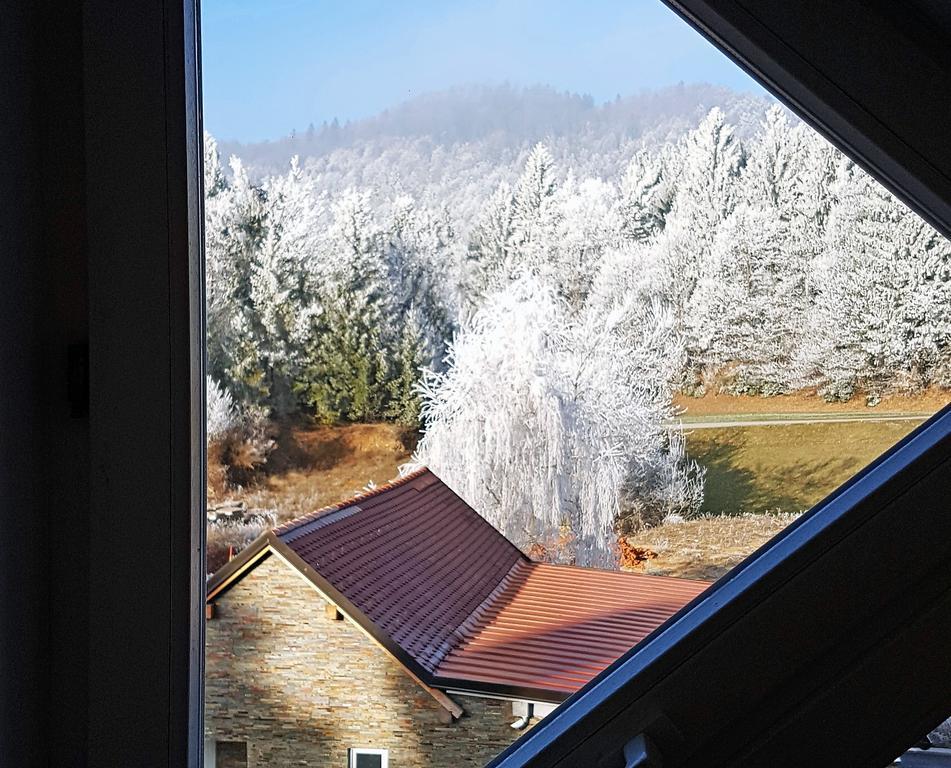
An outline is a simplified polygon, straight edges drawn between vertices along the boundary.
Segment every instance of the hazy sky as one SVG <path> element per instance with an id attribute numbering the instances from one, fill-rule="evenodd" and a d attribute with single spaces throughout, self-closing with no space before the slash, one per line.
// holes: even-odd
<path id="1" fill-rule="evenodd" d="M 545 84 L 563 90 L 590 94 L 599 102 L 648 88 L 684 82 L 709 82 L 746 90 L 761 90 L 753 81 L 657 0 L 251 0 L 202 0 L 202 24 L 204 111 L 206 128 L 222 139 L 254 140 L 278 137 L 336 117 L 343 120 L 369 116 L 418 93 L 471 83 L 527 85 Z"/>

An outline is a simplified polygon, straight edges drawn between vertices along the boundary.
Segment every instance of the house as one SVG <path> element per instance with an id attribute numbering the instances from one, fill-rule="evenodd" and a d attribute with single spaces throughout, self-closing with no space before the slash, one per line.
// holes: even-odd
<path id="1" fill-rule="evenodd" d="M 425 468 L 374 490 L 293 521 L 264 534 L 210 579 L 207 592 L 205 727 L 207 765 L 226 766 L 292 765 L 372 767 L 481 766 L 515 739 L 522 728 L 538 720 L 703 591 L 708 583 L 532 562 L 431 472 Z"/>

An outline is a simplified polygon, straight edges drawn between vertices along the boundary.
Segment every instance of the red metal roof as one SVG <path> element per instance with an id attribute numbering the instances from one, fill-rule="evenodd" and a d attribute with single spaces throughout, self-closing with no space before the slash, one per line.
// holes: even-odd
<path id="1" fill-rule="evenodd" d="M 440 677 L 572 694 L 708 587 L 706 582 L 538 563 L 517 564 L 503 590 L 499 592 L 488 609 L 465 629 L 465 640 L 441 662 L 435 673 Z"/>
<path id="2" fill-rule="evenodd" d="M 533 563 L 431 472 L 424 468 L 391 483 L 279 527 L 272 534 L 360 612 L 376 634 L 393 643 L 420 666 L 431 685 L 492 691 L 505 690 L 548 692 L 558 697 L 574 692 L 706 588 L 705 582 Z"/>
<path id="3" fill-rule="evenodd" d="M 379 628 L 430 672 L 458 641 L 455 631 L 489 596 L 516 562 L 527 558 L 432 473 L 424 469 L 375 490 L 276 529 L 275 533 L 300 557 L 364 613 Z"/>

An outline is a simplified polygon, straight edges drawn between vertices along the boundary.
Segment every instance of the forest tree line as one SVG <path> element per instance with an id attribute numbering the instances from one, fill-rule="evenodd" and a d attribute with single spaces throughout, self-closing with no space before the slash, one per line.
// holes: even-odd
<path id="1" fill-rule="evenodd" d="M 638 149 L 614 177 L 582 177 L 556 164 L 543 141 L 528 153 L 516 178 L 486 191 L 469 217 L 454 217 L 448 207 L 375 188 L 353 189 L 329 198 L 295 160 L 287 172 L 254 185 L 236 157 L 227 175 L 210 136 L 205 151 L 209 366 L 214 392 L 228 400 L 222 413 L 308 414 L 324 422 L 384 420 L 425 427 L 416 461 L 428 463 L 491 520 L 521 543 L 570 539 L 571 557 L 589 563 L 609 559 L 611 532 L 620 523 L 642 524 L 700 508 L 703 472 L 684 456 L 681 438 L 665 429 L 673 392 L 723 391 L 767 396 L 811 387 L 830 400 L 951 385 L 951 252 L 945 240 L 828 143 L 776 106 L 767 112 L 759 130 L 743 141 L 716 107 L 679 140 Z"/>

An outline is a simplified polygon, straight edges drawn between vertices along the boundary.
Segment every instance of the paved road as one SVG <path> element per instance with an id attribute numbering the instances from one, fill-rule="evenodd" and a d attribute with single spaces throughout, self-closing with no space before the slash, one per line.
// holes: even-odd
<path id="1" fill-rule="evenodd" d="M 923 421 L 928 418 L 930 414 L 885 414 L 867 415 L 863 414 L 827 416 L 823 414 L 803 414 L 799 415 L 789 415 L 769 416 L 759 419 L 750 419 L 695 421 L 687 419 L 679 420 L 671 423 L 671 428 L 683 430 L 704 429 L 719 429 L 735 427 L 752 427 L 782 425 L 800 425 L 832 423 L 867 422 L 910 421 Z"/>

